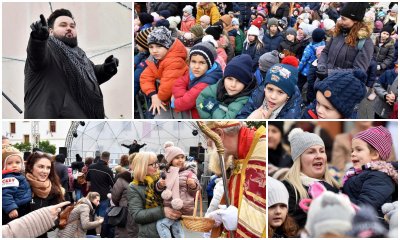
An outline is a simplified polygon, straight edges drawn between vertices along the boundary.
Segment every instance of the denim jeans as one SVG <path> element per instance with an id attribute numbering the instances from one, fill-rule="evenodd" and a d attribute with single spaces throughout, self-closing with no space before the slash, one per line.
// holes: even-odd
<path id="1" fill-rule="evenodd" d="M 172 220 L 168 218 L 163 218 L 165 219 L 158 220 L 156 225 L 158 233 L 161 239 L 162 238 L 173 238 L 171 237 L 178 238 L 184 238 L 184 234 L 182 226 L 179 220 Z M 172 236 L 171 234 L 172 231 Z"/>
<path id="2" fill-rule="evenodd" d="M 103 217 L 103 219 L 106 213 L 107 208 L 109 204 L 110 199 L 104 199 L 106 200 L 101 200 L 99 206 L 96 211 L 96 213 L 97 215 Z"/>
<path id="3" fill-rule="evenodd" d="M 75 189 L 76 201 L 77 201 L 82 198 L 82 190 L 80 189 Z"/>

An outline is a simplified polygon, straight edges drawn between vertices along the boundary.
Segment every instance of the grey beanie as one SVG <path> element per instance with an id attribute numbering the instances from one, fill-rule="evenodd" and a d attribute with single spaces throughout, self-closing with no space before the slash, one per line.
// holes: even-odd
<path id="1" fill-rule="evenodd" d="M 270 18 L 268 21 L 267 25 L 268 29 L 273 25 L 277 26 L 277 27 L 279 26 L 279 22 L 278 19 L 274 18 Z"/>
<path id="2" fill-rule="evenodd" d="M 288 204 L 289 200 L 289 194 L 284 184 L 281 182 L 273 178 L 268 176 L 268 208 L 276 204 L 280 203 L 285 204 L 288 208 L 289 206 Z"/>
<path id="3" fill-rule="evenodd" d="M 163 26 L 162 26 L 155 28 L 148 36 L 147 41 L 148 45 L 153 44 L 157 44 L 169 49 L 173 43 L 172 41 L 171 32 L 170 30 Z"/>
<path id="4" fill-rule="evenodd" d="M 286 31 L 286 36 L 290 34 L 290 35 L 294 35 L 296 38 L 297 34 L 297 33 L 296 29 L 295 29 L 291 27 L 289 27 Z"/>
<path id="5" fill-rule="evenodd" d="M 279 63 L 279 52 L 275 50 L 271 51 L 264 54 L 259 58 L 259 69 L 264 72 L 266 72 L 274 65 L 278 63 Z"/>
<path id="6" fill-rule="evenodd" d="M 321 137 L 316 134 L 307 132 L 305 132 L 300 128 L 295 128 L 289 133 L 288 137 L 290 144 L 291 150 L 291 154 L 293 161 L 294 161 L 301 156 L 300 155 L 306 151 L 309 147 L 316 145 L 324 146 L 325 148 L 325 145 Z"/>

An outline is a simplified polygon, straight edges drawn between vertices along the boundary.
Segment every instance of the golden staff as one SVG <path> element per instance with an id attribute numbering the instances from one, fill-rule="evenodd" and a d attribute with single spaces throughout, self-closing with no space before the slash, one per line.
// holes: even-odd
<path id="1" fill-rule="evenodd" d="M 224 195 L 226 202 L 226 207 L 230 207 L 230 201 L 228 191 L 228 187 L 226 171 L 224 157 L 224 147 L 222 141 L 222 140 L 218 134 L 212 130 L 202 121 L 197 121 L 197 123 L 201 131 L 214 142 L 217 148 L 217 151 L 219 155 L 220 165 L 222 176 L 224 191 Z M 230 237 L 233 239 L 234 235 L 233 231 L 230 231 Z"/>

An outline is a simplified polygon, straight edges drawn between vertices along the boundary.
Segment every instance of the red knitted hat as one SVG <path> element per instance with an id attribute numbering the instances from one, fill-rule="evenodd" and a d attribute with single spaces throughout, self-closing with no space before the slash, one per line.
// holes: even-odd
<path id="1" fill-rule="evenodd" d="M 251 25 L 253 25 L 257 27 L 259 29 L 260 29 L 263 21 L 263 18 L 260 16 L 257 17 L 257 18 L 252 21 Z"/>
<path id="2" fill-rule="evenodd" d="M 392 148 L 392 137 L 390 132 L 386 128 L 382 126 L 377 126 L 379 127 L 373 127 L 361 132 L 356 135 L 353 139 L 360 139 L 366 142 L 372 146 L 373 148 L 377 150 L 380 156 L 384 161 L 388 159 L 390 155 Z"/>

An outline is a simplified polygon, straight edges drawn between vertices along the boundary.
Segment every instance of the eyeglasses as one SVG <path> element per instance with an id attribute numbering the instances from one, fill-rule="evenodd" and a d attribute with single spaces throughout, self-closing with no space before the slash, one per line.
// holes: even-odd
<path id="1" fill-rule="evenodd" d="M 148 164 L 148 166 L 153 166 L 151 167 L 155 168 L 159 166 L 159 163 L 157 162 L 155 162 L 151 164 Z"/>

